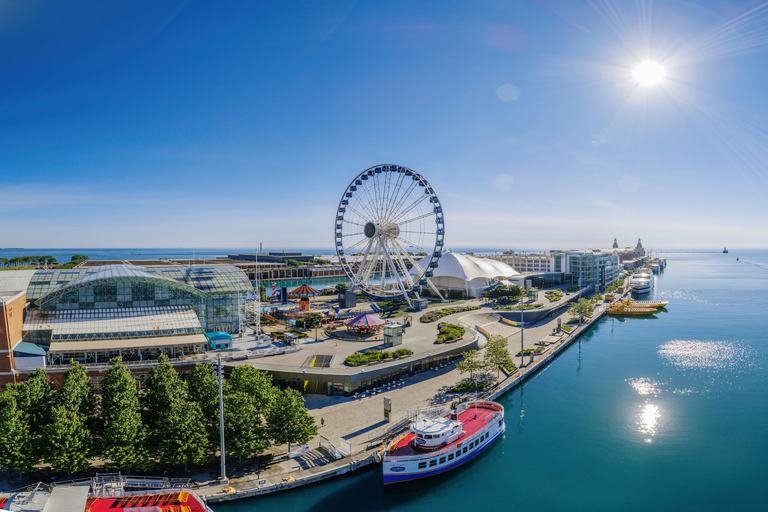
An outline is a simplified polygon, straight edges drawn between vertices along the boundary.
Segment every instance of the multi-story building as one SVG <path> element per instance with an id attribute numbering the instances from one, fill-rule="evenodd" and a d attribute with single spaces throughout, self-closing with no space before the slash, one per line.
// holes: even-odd
<path id="1" fill-rule="evenodd" d="M 554 260 L 552 252 L 515 253 L 514 251 L 504 251 L 503 253 L 489 256 L 488 257 L 495 260 L 500 261 L 508 265 L 518 272 L 523 273 L 538 273 L 542 272 L 546 273 L 554 271 Z"/>
<path id="2" fill-rule="evenodd" d="M 105 365 L 111 358 L 120 357 L 128 364 L 132 362 L 146 371 L 161 353 L 169 356 L 175 364 L 195 364 L 188 359 L 213 347 L 205 333 L 217 331 L 239 332 L 244 293 L 252 291 L 252 286 L 243 271 L 231 266 L 185 267 L 173 266 L 147 267 L 119 264 L 67 269 L 38 270 L 26 275 L 22 290 L 12 293 L 9 288 L 18 288 L 21 283 L 9 284 L 6 279 L 19 281 L 14 271 L 0 273 L 0 290 L 2 301 L 0 320 L 0 348 L 7 356 L 0 358 L 0 372 L 3 382 L 14 381 L 25 372 L 44 367 L 55 378 L 73 360 L 92 366 Z"/>

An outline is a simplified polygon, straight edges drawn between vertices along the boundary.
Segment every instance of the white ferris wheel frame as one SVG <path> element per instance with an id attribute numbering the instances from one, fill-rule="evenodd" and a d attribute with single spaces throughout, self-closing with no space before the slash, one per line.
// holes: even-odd
<path id="1" fill-rule="evenodd" d="M 351 289 L 358 290 L 371 299 L 380 300 L 403 298 L 411 305 L 410 295 L 418 297 L 424 286 L 428 286 L 442 299 L 441 294 L 429 279 L 437 267 L 444 245 L 444 218 L 441 204 L 431 185 L 421 174 L 407 167 L 387 164 L 370 167 L 355 177 L 347 187 L 338 205 L 335 223 L 335 247 L 340 264 L 352 284 Z M 407 249 L 416 249 L 421 253 L 426 252 L 429 258 L 423 266 L 419 262 L 425 254 L 415 255 Z M 416 273 L 412 277 L 410 270 L 416 268 Z"/>

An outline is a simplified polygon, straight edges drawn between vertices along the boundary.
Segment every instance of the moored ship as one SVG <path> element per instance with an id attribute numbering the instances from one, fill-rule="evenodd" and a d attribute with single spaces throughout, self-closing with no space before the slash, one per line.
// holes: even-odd
<path id="1" fill-rule="evenodd" d="M 459 405 L 457 409 L 447 414 L 419 415 L 411 425 L 408 431 L 388 444 L 383 453 L 382 463 L 384 484 L 389 484 L 413 480 L 435 475 L 451 470 L 470 460 L 484 451 L 495 441 L 503 435 L 505 428 L 503 406 L 495 402 L 487 401 L 470 401 Z"/>

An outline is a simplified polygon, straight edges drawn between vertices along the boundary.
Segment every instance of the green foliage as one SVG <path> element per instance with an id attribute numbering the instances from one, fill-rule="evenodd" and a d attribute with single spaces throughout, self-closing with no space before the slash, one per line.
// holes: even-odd
<path id="1" fill-rule="evenodd" d="M 348 286 L 344 283 L 337 283 L 335 287 L 335 288 L 337 292 L 341 292 L 347 290 L 348 290 Z"/>
<path id="2" fill-rule="evenodd" d="M 368 350 L 363 353 L 360 352 L 354 353 L 345 359 L 345 364 L 349 366 L 358 366 L 374 362 L 376 362 L 388 359 L 395 359 L 403 356 L 412 354 L 413 350 L 402 348 L 391 352 L 387 352 L 376 350 Z"/>
<path id="3" fill-rule="evenodd" d="M 5 469 L 22 471 L 31 469 L 37 461 L 32 448 L 32 437 L 23 411 L 18 408 L 16 401 L 10 394 L 4 393 L 0 396 L 0 467 Z"/>
<path id="4" fill-rule="evenodd" d="M 520 286 L 514 285 L 499 285 L 491 290 L 487 290 L 487 295 L 483 295 L 492 298 L 509 297 L 510 299 L 515 300 L 524 294 L 524 290 Z"/>
<path id="5" fill-rule="evenodd" d="M 267 290 L 265 285 L 261 284 L 259 285 L 259 289 L 260 301 L 263 302 L 269 302 L 269 299 L 267 295 Z"/>
<path id="6" fill-rule="evenodd" d="M 580 298 L 579 300 L 572 303 L 571 304 L 568 309 L 568 313 L 572 316 L 582 318 L 591 316 L 593 312 L 594 308 L 594 304 L 588 299 L 584 298 Z"/>
<path id="7" fill-rule="evenodd" d="M 39 436 L 42 432 L 43 428 L 48 422 L 52 396 L 53 392 L 53 383 L 43 369 L 39 368 L 26 379 L 20 383 L 11 386 L 7 386 L 8 391 L 15 396 L 18 407 L 25 412 L 32 436 Z"/>
<path id="8" fill-rule="evenodd" d="M 233 393 L 243 393 L 252 398 L 259 413 L 263 415 L 272 407 L 278 390 L 272 384 L 272 376 L 249 365 L 239 365 L 233 369 L 227 381 L 229 391 Z"/>
<path id="9" fill-rule="evenodd" d="M 313 258 L 309 260 L 310 265 L 311 264 L 320 265 L 329 265 L 332 263 L 331 260 L 318 258 Z"/>
<path id="10" fill-rule="evenodd" d="M 105 373 L 101 388 L 101 409 L 103 425 L 103 431 L 101 441 L 101 451 L 117 468 L 134 469 L 148 469 L 151 465 L 147 445 L 148 432 L 142 420 L 138 392 L 136 384 L 128 369 L 120 362 L 119 358 L 115 358 L 110 361 L 110 367 Z"/>
<path id="11" fill-rule="evenodd" d="M 160 438 L 163 429 L 170 420 L 168 416 L 176 405 L 187 402 L 188 398 L 186 383 L 182 382 L 170 363 L 167 356 L 161 355 L 158 359 L 158 363 L 150 370 L 145 381 L 145 389 L 142 398 L 144 409 L 144 421 L 150 433 L 150 442 L 153 447 L 159 447 L 165 440 Z M 202 426 L 201 413 L 198 423 Z"/>
<path id="12" fill-rule="evenodd" d="M 217 380 L 214 379 L 214 367 L 209 363 L 203 363 L 195 366 L 191 374 L 187 380 L 188 394 L 189 400 L 198 404 L 202 412 L 202 421 L 207 431 L 210 442 L 214 444 L 218 442 L 220 428 L 219 421 L 219 393 Z"/>
<path id="13" fill-rule="evenodd" d="M 276 339 L 281 340 L 285 338 L 285 333 L 290 333 L 300 338 L 307 338 L 309 334 L 296 330 L 292 330 L 288 331 L 273 331 L 270 335 Z"/>
<path id="14" fill-rule="evenodd" d="M 89 377 L 88 377 L 86 368 L 77 361 L 72 360 L 69 368 L 65 371 L 62 386 L 55 392 L 55 402 L 60 405 L 70 410 L 75 411 L 87 420 L 94 414 L 94 399 L 95 391 Z"/>
<path id="15" fill-rule="evenodd" d="M 62 406 L 55 406 L 52 411 L 50 423 L 46 424 L 43 430 L 43 437 L 45 441 L 45 459 L 55 471 L 64 471 L 68 473 L 86 470 L 90 465 L 89 461 L 93 444 L 91 435 L 85 425 L 84 419 L 76 411 L 68 409 Z"/>
<path id="16" fill-rule="evenodd" d="M 484 361 L 487 368 L 491 370 L 496 370 L 498 375 L 502 369 L 514 368 L 515 366 L 510 356 L 507 348 L 508 342 L 505 337 L 498 335 L 490 335 L 485 349 Z"/>
<path id="17" fill-rule="evenodd" d="M 268 431 L 263 424 L 261 416 L 262 411 L 256 404 L 256 400 L 251 396 L 243 392 L 235 392 L 227 395 L 224 399 L 224 417 L 225 423 L 226 451 L 228 456 L 248 457 L 262 453 L 269 445 Z"/>
<path id="18" fill-rule="evenodd" d="M 594 305 L 604 300 L 602 299 L 604 298 L 602 294 L 595 294 L 590 298 L 590 302 Z"/>
<path id="19" fill-rule="evenodd" d="M 268 427 L 271 437 L 276 444 L 288 443 L 289 452 L 291 443 L 306 443 L 317 434 L 317 426 L 313 417 L 309 414 L 304 406 L 304 400 L 298 391 L 288 388 L 277 394 L 274 406 L 270 410 L 268 416 Z"/>
<path id="20" fill-rule="evenodd" d="M 573 328 L 567 325 L 561 325 L 561 329 L 564 331 L 569 333 L 570 332 L 574 329 Z"/>
<path id="21" fill-rule="evenodd" d="M 158 429 L 158 451 L 163 460 L 176 464 L 183 463 L 186 471 L 188 463 L 199 464 L 207 462 L 213 458 L 214 453 L 205 428 L 200 420 L 202 412 L 198 404 L 184 399 L 173 401 L 164 415 L 163 420 Z"/>
<path id="22" fill-rule="evenodd" d="M 302 319 L 296 320 L 296 327 L 309 329 L 314 327 L 320 325 L 324 318 L 322 314 L 314 312 L 310 312 Z"/>
<path id="23" fill-rule="evenodd" d="M 463 327 L 453 324 L 444 323 L 438 325 L 439 334 L 437 338 L 434 343 L 439 344 L 445 343 L 456 340 L 462 338 L 466 331 Z"/>
<path id="24" fill-rule="evenodd" d="M 451 307 L 440 309 L 431 310 L 426 313 L 420 318 L 420 322 L 425 323 L 430 323 L 435 321 L 445 316 L 452 315 L 452 314 L 480 309 L 480 306 L 473 306 L 468 306 Z"/>
<path id="25" fill-rule="evenodd" d="M 114 467 L 121 469 L 129 469 L 144 470 L 149 469 L 152 465 L 147 447 L 147 429 L 143 423 L 137 399 L 133 405 L 127 404 L 110 414 L 110 418 L 105 423 L 101 441 L 101 450 L 105 457 L 111 461 Z"/>
<path id="26" fill-rule="evenodd" d="M 567 291 L 573 293 L 573 292 L 577 292 L 579 289 L 580 288 L 576 285 L 572 285 L 567 288 Z"/>
<path id="27" fill-rule="evenodd" d="M 545 292 L 545 297 L 551 302 L 556 302 L 564 297 L 564 293 L 559 289 L 552 289 L 554 290 L 549 290 Z"/>
<path id="28" fill-rule="evenodd" d="M 460 373 L 470 373 L 470 375 L 476 372 L 483 370 L 485 366 L 484 362 L 479 359 L 479 353 L 476 349 L 461 353 L 463 360 L 456 364 L 456 367 Z"/>
<path id="29" fill-rule="evenodd" d="M 285 264 L 289 267 L 297 267 L 301 266 L 301 263 L 298 261 L 291 259 L 287 259 L 283 261 L 285 262 Z"/>
<path id="30" fill-rule="evenodd" d="M 468 382 L 463 382 L 453 387 L 448 390 L 450 392 L 470 392 L 479 391 L 484 389 L 491 385 L 486 381 L 474 382 L 470 381 Z"/>
<path id="31" fill-rule="evenodd" d="M 532 348 L 524 349 L 523 353 L 525 354 L 523 355 L 530 355 L 531 353 L 536 354 L 538 354 L 544 351 L 544 347 L 535 347 L 537 348 Z M 521 354 L 519 351 L 516 355 L 518 358 Z"/>
<path id="32" fill-rule="evenodd" d="M 496 310 L 510 310 L 514 311 L 515 310 L 520 311 L 520 305 L 495 306 L 493 309 Z M 545 305 L 542 303 L 534 303 L 532 304 L 523 304 L 522 308 L 525 312 L 525 310 L 529 310 L 538 309 Z"/>

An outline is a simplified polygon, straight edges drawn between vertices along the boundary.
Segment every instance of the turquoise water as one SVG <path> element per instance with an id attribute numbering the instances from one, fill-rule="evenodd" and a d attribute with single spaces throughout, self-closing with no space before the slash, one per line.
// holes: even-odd
<path id="1" fill-rule="evenodd" d="M 504 438 L 476 460 L 451 473 L 426 480 L 383 489 L 379 468 L 270 496 L 214 505 L 215 512 L 270 510 L 312 511 L 353 510 L 443 511 L 448 510 L 517 510 L 536 511 L 585 510 L 595 511 L 768 510 L 768 336 L 766 308 L 768 304 L 768 253 L 752 252 L 724 254 L 667 254 L 668 266 L 659 277 L 652 297 L 671 300 L 667 311 L 653 318 L 605 319 L 527 383 L 500 400 L 506 408 L 507 430 Z"/>

